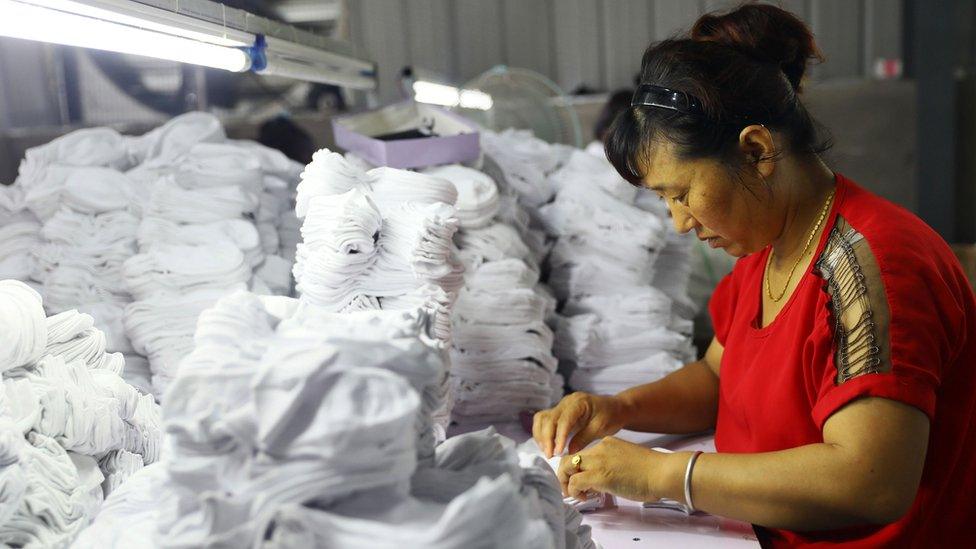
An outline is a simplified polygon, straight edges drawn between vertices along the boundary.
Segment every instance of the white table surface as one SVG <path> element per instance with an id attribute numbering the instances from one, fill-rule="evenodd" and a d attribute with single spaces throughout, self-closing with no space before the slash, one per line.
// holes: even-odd
<path id="1" fill-rule="evenodd" d="M 650 546 L 692 548 L 756 548 L 761 547 L 750 524 L 705 514 L 687 516 L 682 512 L 665 509 L 644 509 L 642 503 L 614 497 L 614 503 L 601 509 L 584 513 L 583 523 L 591 526 L 593 539 L 605 549 L 637 548 Z M 623 431 L 616 436 L 649 447 L 661 447 L 676 451 L 694 450 L 715 451 L 712 435 L 681 436 Z M 519 423 L 493 425 L 500 433 L 520 443 L 530 438 Z M 485 426 L 470 426 L 451 430 L 452 435 L 475 430 Z"/>

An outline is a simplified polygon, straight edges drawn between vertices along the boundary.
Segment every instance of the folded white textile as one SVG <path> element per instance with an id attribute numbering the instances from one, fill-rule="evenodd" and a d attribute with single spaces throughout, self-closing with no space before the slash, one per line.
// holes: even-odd
<path id="1" fill-rule="evenodd" d="M 291 295 L 293 285 L 292 278 L 292 262 L 276 255 L 270 255 L 265 257 L 264 261 L 254 272 L 255 277 L 265 283 L 270 291 L 275 295 Z"/>
<path id="2" fill-rule="evenodd" d="M 49 241 L 76 246 L 90 246 L 97 247 L 108 246 L 121 242 L 132 242 L 135 237 L 139 223 L 139 219 L 131 213 L 123 210 L 115 210 L 95 215 L 82 213 L 67 207 L 61 207 L 52 217 L 45 221 L 40 235 Z"/>
<path id="3" fill-rule="evenodd" d="M 595 186 L 616 199 L 628 204 L 632 204 L 640 190 L 623 179 L 609 163 L 604 155 L 595 156 L 585 151 L 579 150 L 574 150 L 559 168 L 548 176 L 559 193 L 567 185 L 580 185 Z"/>
<path id="4" fill-rule="evenodd" d="M 460 250 L 460 256 L 467 267 L 473 268 L 485 262 L 496 261 L 508 258 L 521 259 L 537 270 L 533 252 L 525 243 L 515 228 L 503 223 L 495 223 L 481 229 L 459 231 L 454 239 Z"/>
<path id="5" fill-rule="evenodd" d="M 148 356 L 153 374 L 173 377 L 179 361 L 193 349 L 193 335 L 196 329 L 198 318 L 202 312 L 211 307 L 223 296 L 245 288 L 242 283 L 218 288 L 208 288 L 189 290 L 182 293 L 170 292 L 155 293 L 143 299 L 133 302 L 126 307 L 123 320 L 134 349 L 139 353 Z"/>
<path id="6" fill-rule="evenodd" d="M 533 288 L 539 279 L 539 272 L 523 260 L 518 258 L 504 258 L 497 260 L 486 262 L 473 267 L 468 266 L 465 275 L 465 288 L 474 291 L 480 290 L 491 291 L 518 288 Z"/>
<path id="7" fill-rule="evenodd" d="M 386 207 L 400 205 L 406 202 L 418 202 L 422 204 L 433 204 L 438 202 L 454 205 L 457 200 L 457 191 L 453 184 L 446 180 L 415 172 L 382 167 L 365 172 L 351 164 L 343 156 L 323 148 L 313 156 L 313 160 L 302 173 L 302 179 L 297 188 L 296 213 L 299 218 L 304 218 L 308 210 L 308 202 L 314 196 L 328 196 L 345 193 L 352 189 L 359 189 L 370 194 L 382 213 Z"/>
<path id="8" fill-rule="evenodd" d="M 2 415 L 10 419 L 20 433 L 25 434 L 32 429 L 40 417 L 41 411 L 40 403 L 32 385 L 26 378 L 8 378 L 3 380 L 3 404 L 0 408 Z"/>
<path id="9" fill-rule="evenodd" d="M 71 546 L 76 549 L 110 549 L 151 548 L 156 546 L 155 535 L 160 500 L 166 475 L 164 463 L 158 463 L 138 469 L 120 486 L 108 494 L 100 511 L 90 526 L 82 531 Z M 111 482 L 111 474 L 105 482 Z"/>
<path id="10" fill-rule="evenodd" d="M 124 355 L 125 366 L 121 375 L 124 380 L 138 390 L 143 394 L 152 394 L 151 370 L 148 359 L 144 356 L 133 354 Z"/>
<path id="11" fill-rule="evenodd" d="M 148 204 L 143 217 L 159 217 L 180 223 L 202 223 L 239 218 L 246 213 L 255 212 L 259 205 L 259 196 L 245 191 L 236 185 L 187 189 L 180 186 L 172 176 L 158 178 L 152 185 Z"/>
<path id="12" fill-rule="evenodd" d="M 456 204 L 458 218 L 462 229 L 475 229 L 487 226 L 497 214 L 499 210 L 499 194 L 497 184 L 486 174 L 477 170 L 458 165 L 449 165 L 426 169 L 423 173 L 452 182 L 457 190 L 458 196 Z"/>
<path id="13" fill-rule="evenodd" d="M 129 164 L 123 142 L 124 138 L 116 131 L 109 128 L 86 128 L 69 133 L 50 142 L 27 150 L 25 154 L 25 158 L 20 167 L 21 172 L 16 183 L 23 184 L 29 188 L 30 184 L 20 178 L 29 177 L 30 173 L 25 174 L 23 170 L 38 166 L 57 164 L 67 166 L 101 166 L 121 169 Z"/>
<path id="14" fill-rule="evenodd" d="M 404 546 L 443 549 L 458 549 L 471 546 L 540 548 L 553 546 L 552 534 L 543 520 L 529 517 L 518 488 L 509 476 L 504 475 L 493 480 L 483 479 L 445 506 L 433 506 L 412 498 L 387 499 L 385 505 L 377 505 L 377 497 L 370 498 L 363 502 L 351 501 L 346 505 L 324 511 L 293 504 L 281 507 L 271 518 L 272 535 L 262 546 L 271 548 L 329 546 L 349 548 L 391 549 Z M 486 515 L 492 517 L 491 521 L 482 520 Z"/>
<path id="15" fill-rule="evenodd" d="M 104 395 L 88 369 L 81 361 L 67 363 L 59 357 L 49 355 L 40 361 L 27 375 L 39 400 L 43 412 L 35 426 L 36 431 L 53 438 L 66 449 L 89 455 L 94 455 L 122 448 L 127 427 L 122 418 L 121 404 L 118 399 Z"/>
<path id="16" fill-rule="evenodd" d="M 122 303 L 106 302 L 82 304 L 78 306 L 79 310 L 95 319 L 94 327 L 103 332 L 105 336 L 105 350 L 110 353 L 130 353 L 134 351 L 124 325 L 124 312 L 125 308 Z"/>
<path id="17" fill-rule="evenodd" d="M 271 175 L 285 182 L 297 181 L 304 167 L 301 163 L 292 160 L 280 151 L 250 140 L 231 140 L 230 143 L 239 148 L 244 150 L 257 159 L 264 173 Z"/>
<path id="18" fill-rule="evenodd" d="M 78 492 L 85 516 L 90 518 L 95 516 L 104 500 L 104 493 L 101 485 L 106 478 L 100 469 L 98 462 L 90 456 L 84 455 L 69 451 L 68 456 L 78 472 L 79 482 Z"/>
<path id="19" fill-rule="evenodd" d="M 570 376 L 570 384 L 574 389 L 599 394 L 615 394 L 628 388 L 656 381 L 681 368 L 684 363 L 668 353 L 657 352 L 637 362 L 626 364 L 617 364 L 610 366 L 598 368 L 576 368 Z"/>
<path id="20" fill-rule="evenodd" d="M 519 288 L 513 289 L 489 289 L 471 290 L 467 288 L 461 291 L 454 307 L 456 323 L 465 324 L 504 325 L 517 325 L 524 324 L 531 319 L 543 320 L 552 305 L 551 298 L 532 289 Z"/>
<path id="21" fill-rule="evenodd" d="M 26 475 L 27 470 L 25 442 L 23 432 L 12 419 L 0 413 L 0 524 L 4 524 L 13 515 L 21 505 L 27 488 Z"/>
<path id="22" fill-rule="evenodd" d="M 655 350 L 667 352 L 680 359 L 687 359 L 692 353 L 691 344 L 687 337 L 663 327 L 649 328 L 645 326 L 621 324 L 605 319 L 601 319 L 598 315 L 588 313 L 569 317 L 560 317 L 554 348 L 557 356 L 574 362 L 582 367 L 600 367 L 639 361 Z"/>
<path id="23" fill-rule="evenodd" d="M 138 241 L 140 250 L 144 252 L 159 244 L 186 245 L 198 246 L 228 243 L 236 247 L 247 257 L 249 265 L 257 265 L 264 259 L 259 234 L 254 224 L 244 219 L 224 219 L 207 223 L 184 224 L 157 217 L 145 217 L 138 228 Z"/>
<path id="24" fill-rule="evenodd" d="M 32 213 L 25 211 L 18 211 L 14 213 L 0 205 L 0 279 L 15 279 L 26 280 L 33 270 L 33 259 L 32 252 L 42 241 L 40 235 L 41 225 Z M 0 192 L 6 189 L 0 186 Z"/>
<path id="25" fill-rule="evenodd" d="M 34 362 L 44 353 L 47 343 L 47 325 L 40 294 L 22 282 L 14 280 L 1 280 L 0 285 L 0 356 L 0 372 L 6 371 Z"/>
<path id="26" fill-rule="evenodd" d="M 160 164 L 172 161 L 188 152 L 198 143 L 213 142 L 223 142 L 226 138 L 223 127 L 217 118 L 212 114 L 196 111 L 175 117 L 163 125 L 141 136 L 124 138 L 125 151 L 134 164 L 140 164 L 149 161 Z"/>
<path id="27" fill-rule="evenodd" d="M 183 188 L 192 189 L 233 186 L 258 199 L 263 191 L 264 183 L 262 167 L 258 158 L 249 150 L 230 143 L 211 143 L 203 142 L 197 144 L 174 162 L 174 178 Z"/>
<path id="28" fill-rule="evenodd" d="M 93 506 L 91 489 L 82 482 L 77 468 L 63 447 L 51 438 L 36 432 L 27 434 L 26 457 L 26 490 L 19 506 L 8 519 L 0 524 L 0 543 L 17 547 L 66 547 L 91 518 L 87 513 Z"/>
<path id="29" fill-rule="evenodd" d="M 65 180 L 61 195 L 61 204 L 77 212 L 92 215 L 117 210 L 123 210 L 130 206 L 132 199 L 132 188 L 133 182 L 124 174 L 112 168 L 100 167 L 79 167 L 70 171 Z"/>
<path id="30" fill-rule="evenodd" d="M 158 244 L 143 253 L 135 255 L 123 264 L 123 275 L 128 289 L 136 299 L 146 299 L 155 294 L 162 293 L 186 293 L 194 290 L 227 288 L 248 281 L 251 275 L 242 253 L 234 247 L 215 245 L 190 246 L 184 245 Z"/>
<path id="31" fill-rule="evenodd" d="M 548 377 L 543 384 L 523 380 L 515 381 L 494 381 L 476 382 L 452 377 L 452 387 L 455 397 L 452 417 L 457 421 L 463 423 L 467 418 L 475 417 L 482 421 L 511 421 L 517 419 L 520 412 L 541 410 L 551 406 L 551 390 Z"/>
<path id="32" fill-rule="evenodd" d="M 527 206 L 536 208 L 550 201 L 556 191 L 546 175 L 555 169 L 560 159 L 555 155 L 551 154 L 549 145 L 539 140 L 523 135 L 518 139 L 509 139 L 513 134 L 506 132 L 499 133 L 481 132 L 481 142 L 484 153 L 497 163 L 503 173 L 506 184 L 517 192 L 521 199 Z"/>
<path id="33" fill-rule="evenodd" d="M 104 474 L 104 480 L 101 487 L 106 498 L 116 490 L 134 474 L 145 466 L 142 456 L 125 450 L 116 450 L 109 453 L 99 460 L 99 467 Z"/>

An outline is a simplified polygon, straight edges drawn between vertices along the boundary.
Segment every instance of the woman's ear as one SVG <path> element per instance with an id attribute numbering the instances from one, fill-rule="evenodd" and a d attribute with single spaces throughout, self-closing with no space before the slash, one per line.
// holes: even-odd
<path id="1" fill-rule="evenodd" d="M 754 124 L 743 128 L 739 136 L 739 147 L 747 162 L 753 165 L 759 175 L 765 178 L 770 177 L 775 169 L 775 161 L 776 154 L 775 143 L 771 133 L 764 125 Z"/>

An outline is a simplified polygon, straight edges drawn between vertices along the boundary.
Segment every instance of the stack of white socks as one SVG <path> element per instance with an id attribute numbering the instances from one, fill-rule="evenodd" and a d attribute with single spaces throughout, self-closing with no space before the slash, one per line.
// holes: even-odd
<path id="1" fill-rule="evenodd" d="M 106 347 L 132 358 L 127 376 L 141 388 L 150 389 L 144 381 L 155 371 L 155 390 L 160 397 L 179 360 L 188 353 L 195 318 L 157 316 L 146 306 L 163 301 L 169 309 L 200 310 L 201 290 L 234 290 L 244 283 L 261 293 L 287 295 L 293 291 L 291 269 L 299 231 L 292 198 L 301 166 L 280 153 L 253 142 L 228 140 L 217 118 L 205 113 L 188 113 L 140 137 L 127 137 L 105 127 L 77 131 L 27 151 L 14 186 L 0 188 L 0 276 L 30 281 L 42 294 L 50 314 L 74 308 L 94 316 L 97 327 L 107 336 Z M 143 303 L 127 309 L 134 298 Z M 161 326 L 159 338 L 150 332 Z M 130 334 L 140 340 L 133 346 Z"/>
<path id="2" fill-rule="evenodd" d="M 151 396 L 142 394 L 118 376 L 124 365 L 120 354 L 105 354 L 105 334 L 93 328 L 94 321 L 90 316 L 73 310 L 45 318 L 40 295 L 21 281 L 0 280 L 0 370 L 2 377 L 0 392 L 0 543 L 12 546 L 66 546 L 96 514 L 103 498 L 123 483 L 131 474 L 159 458 L 161 429 L 160 409 Z"/>
<path id="3" fill-rule="evenodd" d="M 294 272 L 298 289 L 304 302 L 335 312 L 382 309 L 387 310 L 423 308 L 431 314 L 436 335 L 446 342 L 451 338 L 451 308 L 463 283 L 463 267 L 454 254 L 452 239 L 458 225 L 454 204 L 458 194 L 452 184 L 445 180 L 409 171 L 379 168 L 364 172 L 336 153 L 323 149 L 317 152 L 303 173 L 298 189 L 296 212 L 304 221 L 302 228 L 303 243 L 299 244 Z"/>
<path id="4" fill-rule="evenodd" d="M 604 157 L 545 143 L 519 132 L 511 131 L 489 135 L 487 151 L 519 193 L 520 202 L 529 208 L 530 222 L 540 224 L 555 242 L 547 258 L 548 283 L 561 304 L 554 349 L 560 360 L 560 370 L 569 375 L 569 386 L 574 389 L 598 393 L 615 393 L 631 386 L 661 378 L 695 357 L 690 341 L 692 309 L 687 294 L 690 243 L 686 237 L 673 234 L 663 205 L 624 182 Z M 545 182 L 523 176 L 527 173 L 545 173 Z M 521 182 L 531 179 L 534 186 L 527 190 Z"/>
<path id="5" fill-rule="evenodd" d="M 290 207 L 291 181 L 296 180 L 299 167 L 279 153 L 251 142 L 228 140 L 215 117 L 194 112 L 175 119 L 144 136 L 129 141 L 130 154 L 140 162 L 128 175 L 140 183 L 141 220 L 136 233 L 139 253 L 127 260 L 122 270 L 125 284 L 135 301 L 126 307 L 123 321 L 137 352 L 148 358 L 154 395 L 162 398 L 181 360 L 192 350 L 196 317 L 223 295 L 247 286 L 262 294 L 290 294 L 292 287 L 288 247 L 294 245 L 285 223 Z"/>
<path id="6" fill-rule="evenodd" d="M 94 524 L 77 540 L 75 547 L 261 546 L 266 547 L 420 547 L 461 548 L 481 545 L 550 548 L 595 547 L 578 513 L 563 504 L 555 476 L 542 458 L 519 455 L 512 442 L 488 431 L 455 437 L 435 448 L 429 435 L 433 411 L 439 408 L 438 381 L 447 374 L 442 342 L 434 335 L 430 317 L 424 310 L 333 313 L 296 299 L 257 296 L 243 291 L 225 297 L 199 318 L 196 348 L 183 364 L 164 407 L 168 450 L 161 472 L 146 468 L 109 499 Z"/>
<path id="7" fill-rule="evenodd" d="M 458 190 L 457 208 L 461 228 L 454 238 L 466 270 L 465 284 L 455 305 L 451 357 L 452 418 L 456 423 L 469 424 L 516 420 L 521 411 L 534 411 L 548 407 L 562 395 L 563 378 L 556 373 L 557 362 L 551 351 L 554 336 L 545 319 L 554 311 L 555 301 L 539 283 L 539 268 L 534 254 L 514 227 L 499 220 L 499 190 L 494 180 L 485 173 L 461 166 L 454 165 L 428 169 L 424 173 L 451 181 Z"/>

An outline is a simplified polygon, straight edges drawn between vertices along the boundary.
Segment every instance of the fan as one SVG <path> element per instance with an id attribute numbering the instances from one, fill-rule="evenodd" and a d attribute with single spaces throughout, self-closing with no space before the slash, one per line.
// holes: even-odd
<path id="1" fill-rule="evenodd" d="M 492 106 L 488 111 L 458 107 L 459 112 L 489 129 L 496 131 L 512 128 L 532 130 L 537 137 L 551 143 L 561 143 L 579 147 L 583 145 L 579 118 L 567 95 L 553 82 L 541 74 L 530 70 L 499 65 L 485 72 L 464 85 L 463 89 L 478 90 L 491 96 Z"/>

